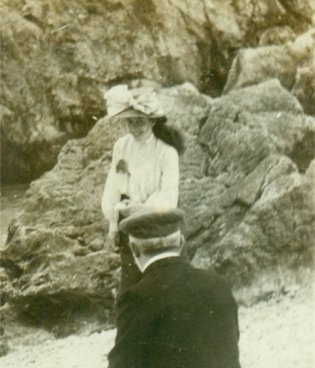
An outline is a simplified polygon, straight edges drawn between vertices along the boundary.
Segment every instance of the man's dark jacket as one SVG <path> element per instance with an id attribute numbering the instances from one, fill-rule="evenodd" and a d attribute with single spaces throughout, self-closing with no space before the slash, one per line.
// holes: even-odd
<path id="1" fill-rule="evenodd" d="M 206 271 L 193 268 L 187 261 L 179 257 L 160 260 L 150 265 L 139 282 L 122 294 L 117 303 L 117 335 L 115 345 L 109 355 L 109 368 L 239 368 L 238 340 L 239 336 L 237 313 L 237 307 L 228 285 L 224 278 L 212 271 Z"/>

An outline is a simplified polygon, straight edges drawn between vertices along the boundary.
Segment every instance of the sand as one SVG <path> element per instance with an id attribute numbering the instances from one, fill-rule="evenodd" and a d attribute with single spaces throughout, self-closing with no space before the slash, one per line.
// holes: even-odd
<path id="1" fill-rule="evenodd" d="M 242 368 L 315 368 L 315 355 L 313 351 L 315 344 L 314 322 L 315 300 L 313 296 L 311 287 L 305 288 L 298 288 L 294 292 L 276 298 L 274 297 L 268 301 L 263 301 L 249 307 L 240 307 L 239 314 L 240 330 L 241 334 L 240 343 L 240 352 Z M 89 335 L 73 336 L 57 340 L 48 336 L 46 340 L 40 344 L 20 345 L 12 348 L 8 355 L 0 359 L 0 368 L 107 368 L 107 355 L 113 345 L 115 336 L 115 329 Z"/>

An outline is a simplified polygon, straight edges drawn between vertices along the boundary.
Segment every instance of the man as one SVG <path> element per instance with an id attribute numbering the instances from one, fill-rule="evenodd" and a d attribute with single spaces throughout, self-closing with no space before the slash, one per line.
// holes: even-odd
<path id="1" fill-rule="evenodd" d="M 183 243 L 180 228 L 184 214 L 179 210 L 164 211 L 148 210 L 134 214 L 120 223 L 120 230 L 129 235 L 131 249 L 142 274 L 141 280 L 122 294 L 117 302 L 117 333 L 115 345 L 109 355 L 109 368 L 239 368 L 238 339 L 239 335 L 236 304 L 226 281 L 213 271 L 207 271 L 193 268 L 186 259 L 180 256 Z"/>

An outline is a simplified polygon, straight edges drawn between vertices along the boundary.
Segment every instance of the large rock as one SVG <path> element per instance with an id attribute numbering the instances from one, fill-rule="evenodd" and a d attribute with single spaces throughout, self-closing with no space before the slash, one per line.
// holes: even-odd
<path id="1" fill-rule="evenodd" d="M 170 123 L 180 128 L 186 139 L 186 151 L 181 160 L 180 205 L 186 212 L 187 218 L 185 230 L 189 255 L 196 266 L 206 268 L 213 266 L 232 280 L 236 287 L 253 284 L 259 275 L 266 280 L 271 271 L 278 285 L 284 276 L 293 274 L 298 267 L 311 268 L 311 256 L 314 249 L 315 229 L 315 119 L 305 115 L 298 101 L 275 80 L 252 87 L 244 88 L 216 99 L 200 94 L 192 85 L 188 84 L 160 91 L 161 101 L 171 107 L 168 117 Z M 32 184 L 26 196 L 23 210 L 10 226 L 6 247 L 2 253 L 2 266 L 6 270 L 7 281 L 2 283 L 3 301 L 12 306 L 19 317 L 40 325 L 54 329 L 63 334 L 79 330 L 86 321 L 104 326 L 110 319 L 117 288 L 119 268 L 119 257 L 103 248 L 108 225 L 103 218 L 100 208 L 101 194 L 110 163 L 113 142 L 123 131 L 123 125 L 105 118 L 98 121 L 86 138 L 70 141 L 64 146 L 54 169 Z"/>
<path id="2" fill-rule="evenodd" d="M 277 78 L 285 88 L 292 92 L 299 100 L 307 114 L 314 114 L 315 98 L 314 76 L 315 64 L 315 28 L 312 29 L 293 40 L 289 38 L 286 43 L 280 44 L 265 45 L 254 48 L 245 48 L 240 50 L 233 61 L 224 89 L 224 94 L 232 90 L 254 85 L 275 78 Z"/>
<path id="3" fill-rule="evenodd" d="M 300 101 L 304 109 L 305 113 L 315 116 L 315 41 L 314 46 L 308 58 L 303 59 L 297 68 L 297 72 L 294 85 L 292 91 L 293 95 Z M 315 31 L 313 36 L 315 40 Z"/>
<path id="4" fill-rule="evenodd" d="M 201 90 L 215 96 L 220 95 L 235 52 L 244 47 L 256 47 L 262 38 L 278 44 L 280 39 L 293 39 L 311 26 L 312 2 L 308 0 L 287 2 L 278 0 L 232 1 L 215 0 L 209 1 L 197 0 L 186 2 L 179 0 L 168 1 L 154 0 L 79 0 L 56 1 L 42 0 L 3 0 L 1 7 L 2 33 L 2 68 L 0 113 L 2 122 L 1 141 L 1 179 L 7 182 L 29 182 L 54 166 L 61 148 L 69 138 L 83 137 L 105 112 L 103 90 L 119 82 L 141 79 L 153 80 L 164 86 L 188 81 L 192 82 Z M 266 31 L 279 29 L 283 37 L 267 36 Z"/>

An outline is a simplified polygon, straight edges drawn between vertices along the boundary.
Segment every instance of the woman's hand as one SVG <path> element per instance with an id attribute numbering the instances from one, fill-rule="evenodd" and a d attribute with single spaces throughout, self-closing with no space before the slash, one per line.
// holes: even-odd
<path id="1" fill-rule="evenodd" d="M 125 218 L 130 216 L 131 215 L 144 207 L 142 204 L 132 202 L 128 200 L 126 200 L 120 203 L 122 203 L 122 206 L 119 207 L 119 213 Z"/>

